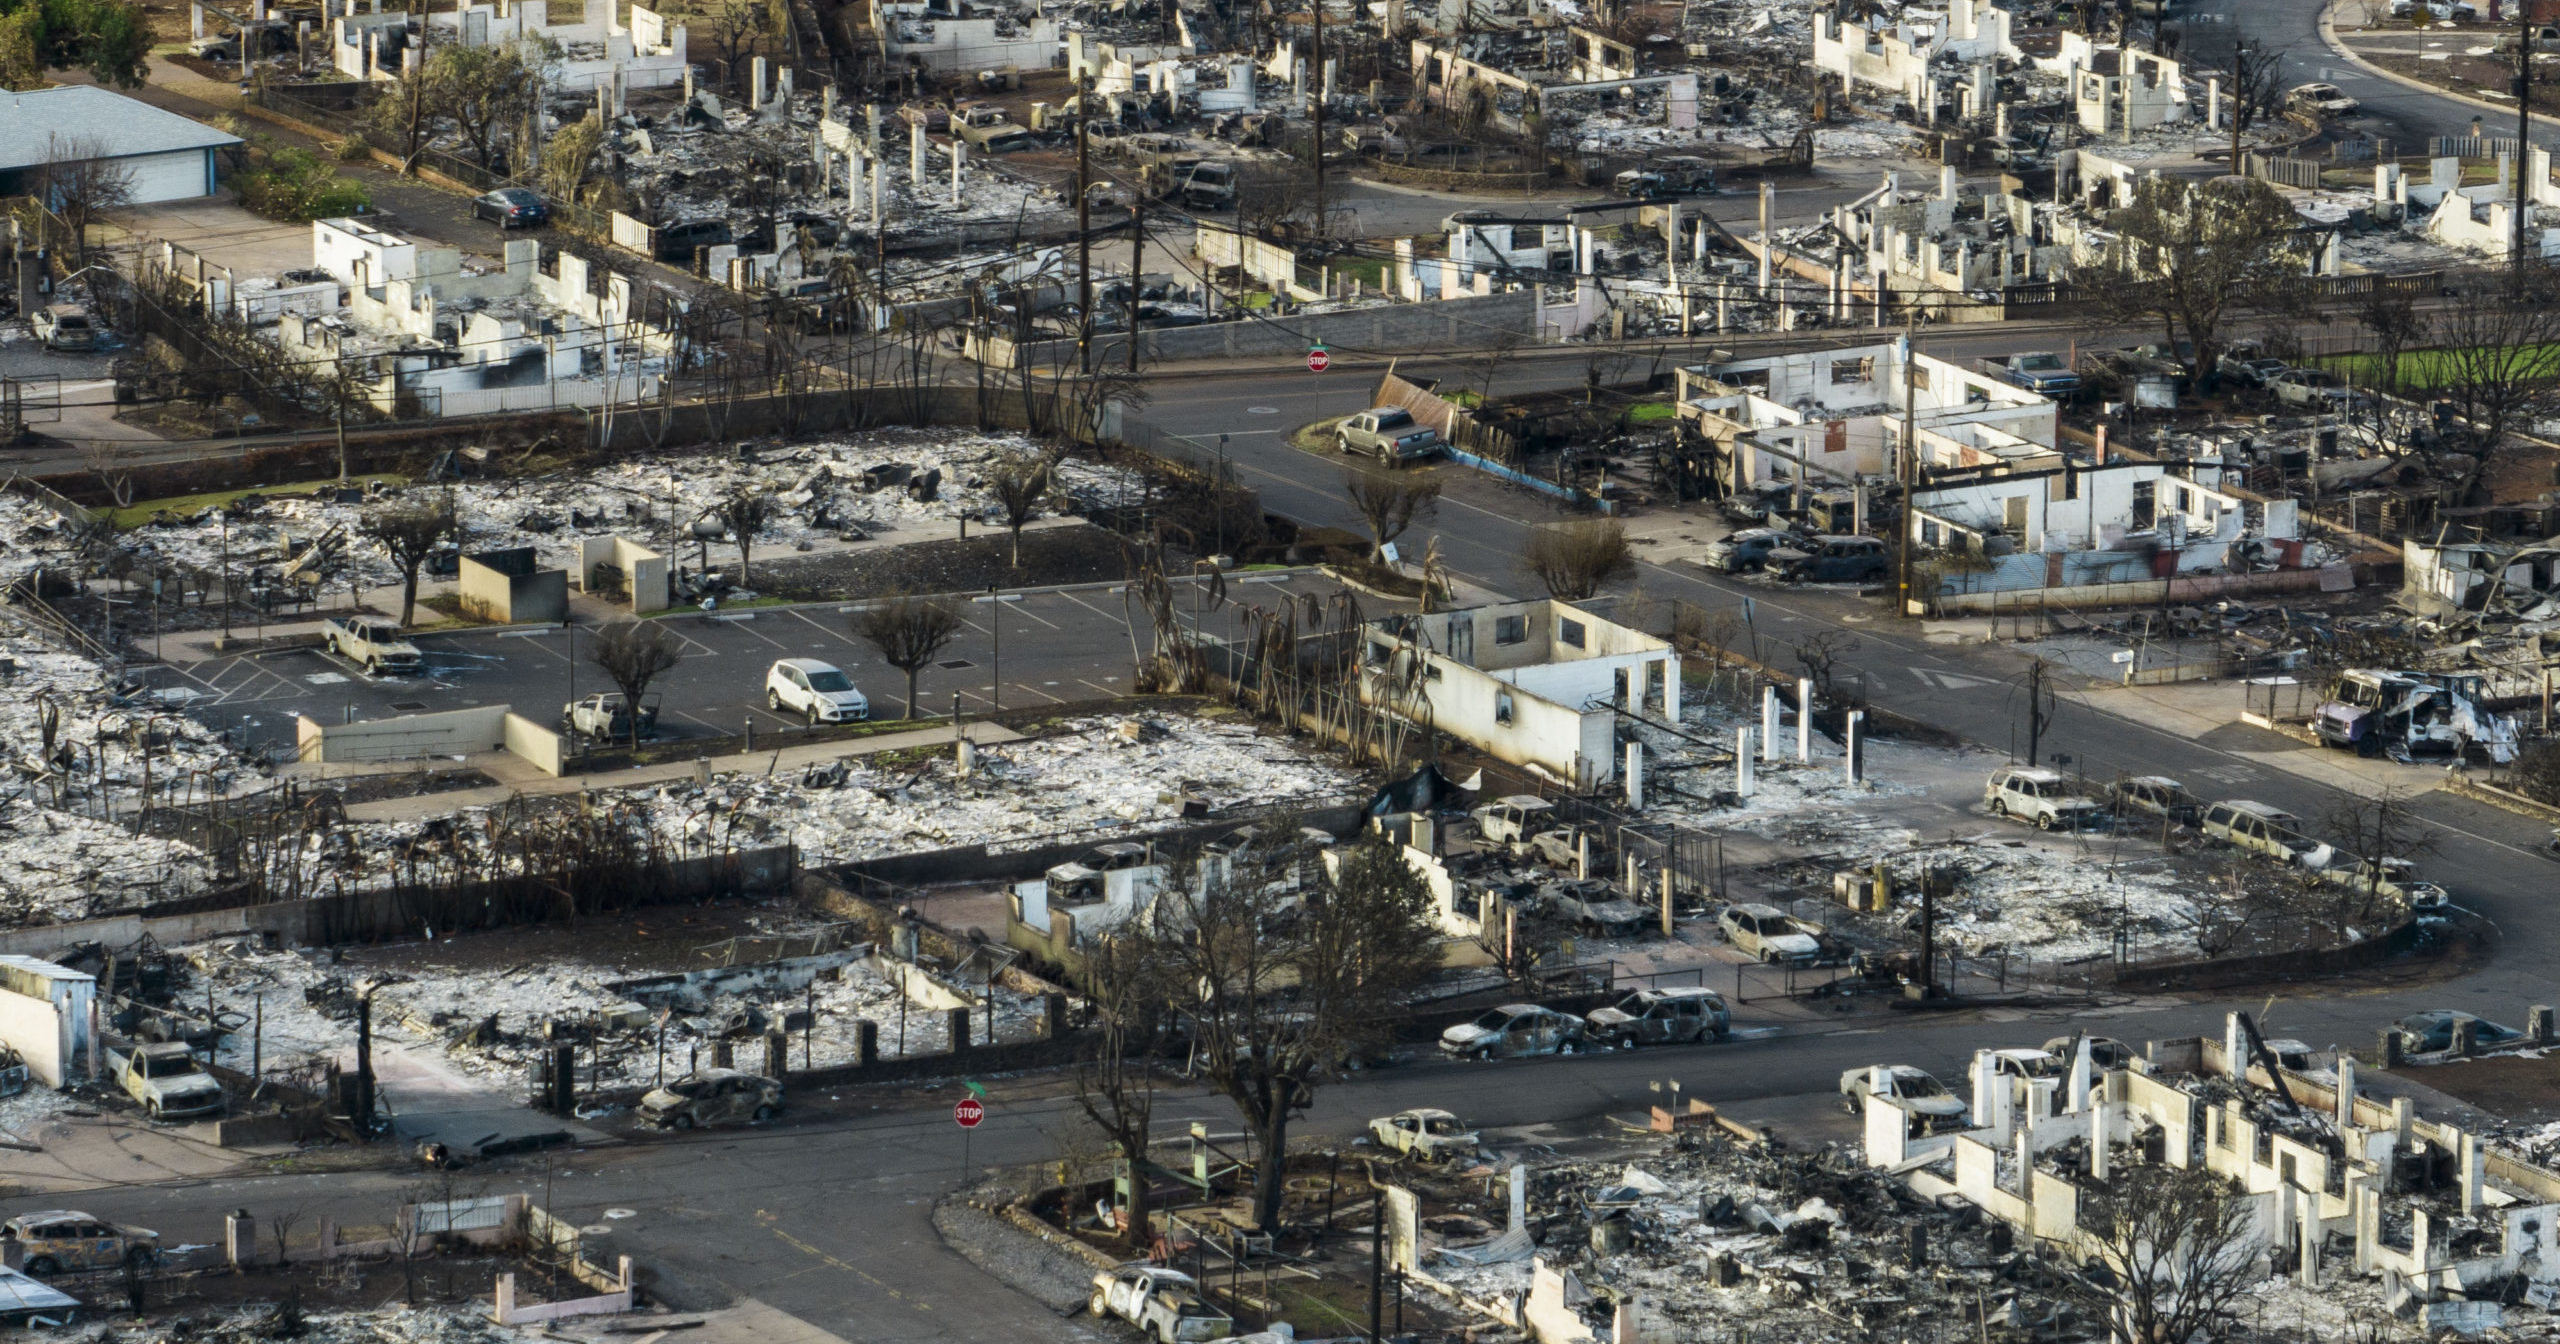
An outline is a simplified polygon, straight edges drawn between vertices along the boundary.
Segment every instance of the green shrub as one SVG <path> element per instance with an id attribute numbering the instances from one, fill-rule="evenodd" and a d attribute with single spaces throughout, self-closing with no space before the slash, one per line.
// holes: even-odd
<path id="1" fill-rule="evenodd" d="M 358 213 L 370 207 L 369 193 L 361 184 L 339 177 L 331 167 L 309 151 L 298 148 L 275 149 L 240 178 L 239 189 L 243 205 L 257 214 L 288 222 L 300 223 Z"/>

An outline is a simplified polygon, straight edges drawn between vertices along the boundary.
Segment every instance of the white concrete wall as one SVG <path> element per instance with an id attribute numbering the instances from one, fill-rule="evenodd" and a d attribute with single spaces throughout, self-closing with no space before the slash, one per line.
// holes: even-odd
<path id="1" fill-rule="evenodd" d="M 71 1061 L 65 1023 L 52 1002 L 0 988 L 0 1040 L 19 1051 L 33 1078 L 47 1087 L 62 1087 L 66 1080 L 66 1067 Z"/>
<path id="2" fill-rule="evenodd" d="M 505 747 L 508 705 L 478 707 L 326 726 L 306 715 L 297 718 L 301 760 L 313 762 L 371 762 L 496 750 Z"/>
<path id="3" fill-rule="evenodd" d="M 527 761 L 551 776 L 558 777 L 563 771 L 563 740 L 560 734 L 521 714 L 506 712 L 502 720 L 502 743 L 505 750 Z"/>

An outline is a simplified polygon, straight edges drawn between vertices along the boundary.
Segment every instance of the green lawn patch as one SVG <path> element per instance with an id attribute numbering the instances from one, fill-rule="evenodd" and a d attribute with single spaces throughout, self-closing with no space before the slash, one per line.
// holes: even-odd
<path id="1" fill-rule="evenodd" d="M 721 599 L 711 615 L 715 615 L 744 610 L 801 605 L 799 600 L 780 596 L 760 595 L 751 599 L 741 600 Z M 659 619 L 692 615 L 701 616 L 706 614 L 693 604 L 681 604 L 646 614 L 646 619 Z"/>
<path id="2" fill-rule="evenodd" d="M 2401 352 L 2398 363 L 2399 380 L 2404 387 L 2424 388 L 2445 386 L 2457 379 L 2456 349 L 2421 349 Z M 2312 366 L 2329 370 L 2358 385 L 2373 385 L 2382 378 L 2382 360 L 2378 354 L 2363 352 L 2322 357 L 2309 361 Z M 2544 367 L 2560 369 L 2560 342 L 2517 353 L 2507 367 L 2518 368 Z"/>
<path id="3" fill-rule="evenodd" d="M 1676 419 L 1678 412 L 1676 405 L 1666 402 L 1645 402 L 1629 407 L 1625 415 L 1626 420 L 1632 424 L 1646 424 L 1666 422 Z"/>

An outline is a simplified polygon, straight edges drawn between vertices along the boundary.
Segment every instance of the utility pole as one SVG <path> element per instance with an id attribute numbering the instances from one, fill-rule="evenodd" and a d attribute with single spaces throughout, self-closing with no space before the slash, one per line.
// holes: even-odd
<path id="1" fill-rule="evenodd" d="M 1911 538 L 1914 522 L 1913 499 L 1913 464 L 1915 460 L 1916 412 L 1914 401 L 1916 350 L 1916 314 L 1906 307 L 1906 327 L 1901 374 L 1904 414 L 1894 467 L 1896 480 L 1901 492 L 1897 525 L 1895 601 L 1897 618 L 1909 618 L 1912 565 Z"/>
<path id="2" fill-rule="evenodd" d="M 335 422 L 338 475 L 338 484 L 344 486 L 348 479 L 348 447 L 346 427 L 347 404 L 346 391 L 346 372 L 343 362 L 333 360 L 332 377 L 336 406 Z M 244 33 L 243 39 L 244 47 L 247 39 Z"/>
<path id="3" fill-rule="evenodd" d="M 1326 94 L 1324 29 L 1326 0 L 1312 0 L 1313 24 L 1311 83 L 1313 87 L 1312 114 L 1315 227 L 1318 238 L 1327 236 L 1324 123 Z"/>
<path id="4" fill-rule="evenodd" d="M 2517 60 L 2514 89 L 2518 104 L 2516 145 L 2511 164 L 2514 188 L 2512 257 L 2514 294 L 2521 300 L 2525 287 L 2530 194 L 2526 182 L 2530 148 L 2529 141 L 2532 57 L 2535 31 L 2529 0 L 2515 0 L 2518 23 Z"/>
<path id="5" fill-rule="evenodd" d="M 2032 768 L 2038 765 L 2041 735 L 2050 720 L 2045 682 L 2045 662 L 2040 657 L 2031 664 L 2028 676 L 2029 743 L 2027 765 Z"/>
<path id="6" fill-rule="evenodd" d="M 1127 369 L 1134 376 L 1139 370 L 1139 320 L 1143 238 L 1142 201 L 1133 201 L 1131 208 L 1131 268 L 1127 299 L 1128 324 L 1127 337 Z"/>
<path id="7" fill-rule="evenodd" d="M 1089 195 L 1088 121 L 1093 78 L 1089 73 L 1081 79 L 1077 94 L 1077 166 L 1076 171 L 1079 305 L 1078 310 L 1078 357 L 1080 374 L 1089 376 L 1092 372 L 1090 338 L 1092 328 L 1091 235 Z"/>

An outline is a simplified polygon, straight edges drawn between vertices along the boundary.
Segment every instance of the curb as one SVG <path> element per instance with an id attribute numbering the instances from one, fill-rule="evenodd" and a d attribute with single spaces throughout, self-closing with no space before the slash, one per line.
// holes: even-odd
<path id="1" fill-rule="evenodd" d="M 2465 775 L 2450 775 L 2439 786 L 2440 790 L 2453 793 L 2522 816 L 2548 823 L 2560 824 L 2560 809 L 2531 800 L 2510 790 L 2472 779 Z"/>
<path id="2" fill-rule="evenodd" d="M 2321 41 L 2333 54 L 2365 73 L 2408 88 L 2493 113 L 2513 114 L 2517 109 L 2426 83 L 2376 65 L 2343 44 L 2336 34 L 2331 6 L 2324 4 L 2316 26 Z"/>

